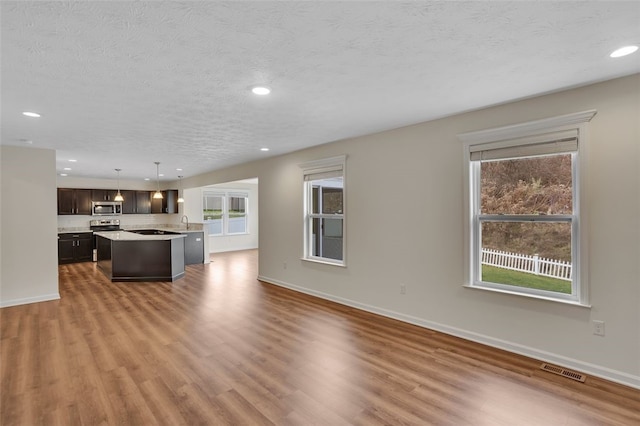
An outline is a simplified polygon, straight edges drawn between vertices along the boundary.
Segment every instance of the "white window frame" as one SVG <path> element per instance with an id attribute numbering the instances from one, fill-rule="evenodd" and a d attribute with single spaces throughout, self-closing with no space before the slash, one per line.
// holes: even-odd
<path id="1" fill-rule="evenodd" d="M 223 236 L 227 236 L 246 235 L 250 233 L 249 224 L 249 214 L 250 216 L 249 207 L 250 201 L 248 192 L 241 190 L 234 190 L 202 189 L 202 195 L 203 201 L 205 196 L 213 196 L 222 198 L 222 224 L 221 228 L 222 232 L 217 234 L 210 234 L 208 235 L 218 237 Z M 240 198 L 245 198 L 245 231 L 241 232 L 229 232 L 229 213 L 230 199 L 231 197 Z M 204 213 L 203 216 L 203 223 L 208 224 L 204 219 Z"/>
<path id="2" fill-rule="evenodd" d="M 249 215 L 249 194 L 245 192 L 231 191 L 226 192 L 225 207 L 223 216 L 226 225 L 225 230 L 225 235 L 244 235 L 249 234 L 249 223 L 248 219 Z M 245 209 L 244 213 L 245 223 L 245 230 L 242 232 L 232 232 L 229 230 L 230 224 L 229 210 L 231 205 L 231 197 L 236 198 L 245 198 Z"/>
<path id="3" fill-rule="evenodd" d="M 216 234 L 209 234 L 209 236 L 225 236 L 225 224 L 224 213 L 226 209 L 225 204 L 226 206 L 226 199 L 225 192 L 219 191 L 214 191 L 203 189 L 202 194 L 203 201 L 206 196 L 215 197 L 220 197 L 222 201 L 222 216 L 221 220 L 222 220 L 221 232 Z M 204 212 L 203 215 L 203 222 L 207 225 L 210 223 L 204 220 Z"/>
<path id="4" fill-rule="evenodd" d="M 463 142 L 464 178 L 464 209 L 465 213 L 464 234 L 464 242 L 466 254 L 464 258 L 464 287 L 517 295 L 589 307 L 587 241 L 586 234 L 587 224 L 585 172 L 586 168 L 588 145 L 588 123 L 597 112 L 593 110 L 571 114 L 503 127 L 459 134 L 457 138 Z M 519 215 L 513 217 L 485 215 L 480 215 L 480 162 L 474 153 L 501 149 L 510 152 L 520 152 L 514 158 L 527 158 L 527 150 L 534 149 L 542 143 L 554 141 L 567 135 L 574 135 L 577 139 L 577 151 L 572 153 L 573 201 L 573 215 L 556 215 L 549 217 L 534 215 L 529 216 Z M 562 293 L 485 282 L 481 281 L 481 239 L 480 230 L 482 221 L 499 220 L 509 220 L 522 221 L 528 219 L 534 222 L 570 222 L 572 227 L 572 265 L 573 269 L 572 290 L 570 295 Z M 557 152 L 567 152 L 560 145 Z"/>
<path id="5" fill-rule="evenodd" d="M 302 260 L 344 267 L 346 267 L 346 250 L 347 246 L 346 242 L 347 238 L 346 203 L 347 199 L 346 192 L 346 155 L 318 160 L 310 161 L 299 165 L 303 172 L 302 180 L 304 185 L 303 198 L 303 224 L 303 253 Z M 312 175 L 318 176 L 335 174 L 337 172 L 341 172 L 343 185 L 342 190 L 343 202 L 343 209 L 342 214 L 313 214 L 313 193 L 310 179 Z M 312 224 L 313 220 L 318 218 L 323 219 L 342 219 L 342 258 L 341 260 L 316 256 L 313 255 L 312 238 L 313 229 Z"/>

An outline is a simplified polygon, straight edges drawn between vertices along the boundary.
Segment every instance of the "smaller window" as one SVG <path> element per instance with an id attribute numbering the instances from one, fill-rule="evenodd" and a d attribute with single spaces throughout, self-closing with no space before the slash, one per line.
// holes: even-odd
<path id="1" fill-rule="evenodd" d="M 302 259 L 345 266 L 345 212 L 344 169 L 345 156 L 328 159 L 316 161 L 303 164 L 304 188 L 304 255 Z"/>
<path id="2" fill-rule="evenodd" d="M 203 220 L 209 231 L 209 235 L 214 236 L 245 234 L 249 233 L 248 226 L 248 194 L 240 192 L 229 192 L 209 191 L 205 190 L 203 193 Z"/>
<path id="3" fill-rule="evenodd" d="M 243 234 L 247 233 L 247 210 L 248 198 L 246 194 L 233 193 L 228 195 L 228 205 L 229 207 L 227 213 L 227 234 Z"/>
<path id="4" fill-rule="evenodd" d="M 218 235 L 223 235 L 224 226 L 223 228 L 224 193 L 213 193 L 205 192 L 203 195 L 203 220 L 209 230 L 209 235 L 220 236 Z"/>

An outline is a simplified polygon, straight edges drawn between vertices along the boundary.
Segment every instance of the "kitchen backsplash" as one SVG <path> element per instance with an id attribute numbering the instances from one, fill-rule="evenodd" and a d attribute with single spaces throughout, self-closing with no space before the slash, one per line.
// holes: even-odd
<path id="1" fill-rule="evenodd" d="M 129 228 L 144 227 L 147 225 L 157 226 L 158 225 L 168 225 L 171 227 L 181 225 L 180 220 L 182 216 L 177 214 L 142 214 L 140 215 L 102 216 L 98 217 L 87 215 L 58 215 L 58 230 L 73 231 L 89 229 L 90 221 L 96 219 L 119 219 L 121 228 Z"/>

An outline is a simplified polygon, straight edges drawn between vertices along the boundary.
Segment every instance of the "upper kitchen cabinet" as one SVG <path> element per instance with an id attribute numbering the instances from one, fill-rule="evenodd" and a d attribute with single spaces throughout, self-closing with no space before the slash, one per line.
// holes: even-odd
<path id="1" fill-rule="evenodd" d="M 95 201 L 114 201 L 114 199 L 117 193 L 117 190 L 109 190 L 97 189 L 93 189 L 92 192 L 92 200 Z"/>
<path id="2" fill-rule="evenodd" d="M 151 214 L 151 191 L 121 190 L 121 194 L 124 200 L 122 203 L 122 214 Z"/>
<path id="3" fill-rule="evenodd" d="M 177 201 L 178 197 L 178 190 L 168 190 L 162 191 L 163 199 L 151 199 L 151 213 L 165 213 L 174 214 L 178 213 L 178 205 Z"/>
<path id="4" fill-rule="evenodd" d="M 122 197 L 123 195 L 122 210 L 122 214 L 135 214 L 137 205 L 136 204 L 136 191 L 130 190 L 120 190 Z"/>
<path id="5" fill-rule="evenodd" d="M 91 215 L 92 189 L 80 189 L 58 188 L 58 215 Z"/>
<path id="6" fill-rule="evenodd" d="M 152 213 L 152 208 L 151 199 L 152 191 L 135 191 L 136 199 L 136 207 L 134 213 L 141 214 L 148 214 Z"/>

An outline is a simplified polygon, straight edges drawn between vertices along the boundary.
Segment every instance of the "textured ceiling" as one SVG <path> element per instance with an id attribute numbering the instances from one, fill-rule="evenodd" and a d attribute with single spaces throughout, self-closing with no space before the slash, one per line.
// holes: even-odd
<path id="1" fill-rule="evenodd" d="M 70 176 L 115 178 L 114 168 L 122 168 L 122 179 L 155 178 L 155 160 L 167 179 L 196 174 L 336 140 L 407 125 L 499 103 L 640 72 L 640 54 L 614 60 L 607 55 L 621 45 L 640 42 L 640 2 L 431 2 L 284 2 L 53 2 L 1 1 L 1 144 L 56 148 L 59 172 L 71 166 Z M 268 97 L 256 97 L 248 89 L 255 84 L 266 84 L 274 90 Z M 38 111 L 43 117 L 34 120 L 21 115 L 21 111 Z"/>

